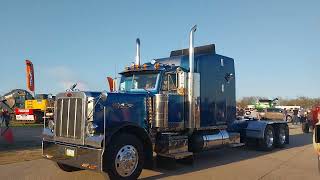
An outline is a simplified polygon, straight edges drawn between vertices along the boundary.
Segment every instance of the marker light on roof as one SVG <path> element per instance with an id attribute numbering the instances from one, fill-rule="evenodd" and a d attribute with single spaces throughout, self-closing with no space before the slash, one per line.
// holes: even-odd
<path id="1" fill-rule="evenodd" d="M 142 67 L 144 69 L 148 68 L 147 67 L 147 64 L 143 64 Z"/>
<path id="2" fill-rule="evenodd" d="M 160 64 L 158 63 L 157 62 L 154 66 L 155 69 L 159 69 L 160 68 Z"/>

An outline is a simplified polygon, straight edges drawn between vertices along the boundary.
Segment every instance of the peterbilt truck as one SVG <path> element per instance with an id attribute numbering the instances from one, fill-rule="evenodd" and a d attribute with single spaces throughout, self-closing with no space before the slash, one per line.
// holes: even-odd
<path id="1" fill-rule="evenodd" d="M 194 34 L 196 30 L 196 25 L 191 30 L 189 36 L 189 49 L 173 50 L 168 58 L 153 59 L 151 62 L 140 64 L 140 42 L 137 38 L 137 53 L 135 63 L 125 69 L 120 73 L 121 77 L 119 88 L 116 92 L 88 92 L 76 91 L 62 92 L 56 96 L 54 120 L 49 121 L 43 132 L 43 157 L 52 160 L 63 170 L 67 172 L 84 169 L 91 170 L 107 174 L 112 179 L 134 179 L 138 178 L 143 168 L 152 168 L 154 155 L 171 159 L 192 159 L 194 154 L 213 149 L 230 146 L 234 147 L 246 144 L 255 146 L 259 149 L 269 151 L 276 147 L 284 147 L 289 141 L 289 131 L 288 126 L 285 122 L 281 121 L 236 120 L 235 72 L 233 59 L 216 53 L 214 44 L 194 48 Z"/>

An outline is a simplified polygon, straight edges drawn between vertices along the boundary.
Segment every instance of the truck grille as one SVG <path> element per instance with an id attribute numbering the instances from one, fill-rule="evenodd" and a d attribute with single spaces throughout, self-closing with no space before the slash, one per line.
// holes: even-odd
<path id="1" fill-rule="evenodd" d="M 81 137 L 81 132 L 83 113 L 83 106 L 82 99 L 80 98 L 62 98 L 57 100 L 57 111 L 56 118 L 56 136 L 71 138 L 76 139 L 80 139 Z"/>

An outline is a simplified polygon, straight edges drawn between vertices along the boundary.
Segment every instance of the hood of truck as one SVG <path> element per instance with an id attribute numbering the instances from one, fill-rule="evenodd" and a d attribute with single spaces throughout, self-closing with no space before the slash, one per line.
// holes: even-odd
<path id="1" fill-rule="evenodd" d="M 100 116 L 105 118 L 106 124 L 107 129 L 117 127 L 121 124 L 127 123 L 134 124 L 143 128 L 147 128 L 147 110 L 146 103 L 148 94 L 142 93 L 141 94 L 135 93 L 108 93 L 106 100 L 101 103 L 100 110 L 96 110 L 96 117 L 99 117 L 98 112 L 102 112 Z M 103 111 L 105 111 L 105 115 L 103 117 Z"/>

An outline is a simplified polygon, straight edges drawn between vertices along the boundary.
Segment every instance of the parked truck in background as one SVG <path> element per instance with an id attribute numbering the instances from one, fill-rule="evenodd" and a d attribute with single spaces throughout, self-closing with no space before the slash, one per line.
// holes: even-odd
<path id="1" fill-rule="evenodd" d="M 43 123 L 43 118 L 48 108 L 52 107 L 54 103 L 54 96 L 46 94 L 38 94 L 34 97 L 31 93 L 25 90 L 21 89 L 15 89 L 5 94 L 1 97 L 2 101 L 0 101 L 0 108 L 2 108 L 6 109 L 10 112 L 11 118 L 14 122 L 15 123 Z"/>
<path id="2" fill-rule="evenodd" d="M 29 113 L 32 117 L 33 121 L 32 122 L 42 123 L 44 122 L 44 118 L 48 116 L 52 116 L 53 115 L 48 113 L 50 112 L 51 113 L 53 112 L 54 100 L 55 97 L 53 95 L 49 94 L 35 94 L 37 95 L 33 98 L 35 99 L 27 100 L 25 102 L 25 107 L 21 110 L 24 111 L 29 112 Z"/>
<path id="3" fill-rule="evenodd" d="M 260 111 L 262 112 L 259 112 L 259 118 L 265 120 L 284 120 L 284 117 L 283 110 L 279 108 L 267 108 Z"/>
<path id="4" fill-rule="evenodd" d="M 21 110 L 21 112 L 20 113 L 20 109 L 24 109 L 25 105 L 25 101 L 28 100 L 33 99 L 33 96 L 28 91 L 21 89 L 14 89 L 0 97 L 0 108 L 2 109 L 6 109 L 10 114 L 10 119 L 15 121 L 16 120 L 18 119 L 18 121 L 20 120 L 19 118 L 23 116 L 25 119 L 29 118 L 29 111 Z"/>
<path id="5" fill-rule="evenodd" d="M 316 125 L 320 120 L 320 106 L 314 106 L 308 114 L 306 118 L 305 116 L 303 123 L 302 121 L 302 131 L 305 133 L 309 133 L 310 129 L 313 130 L 315 129 Z"/>
<path id="6" fill-rule="evenodd" d="M 284 147 L 289 141 L 289 129 L 286 122 L 278 121 L 236 120 L 235 72 L 233 59 L 216 53 L 214 44 L 194 48 L 193 42 L 196 25 L 190 31 L 189 49 L 176 50 L 171 52 L 170 57 L 152 60 L 151 62 L 140 64 L 140 41 L 137 39 L 137 54 L 135 64 L 126 68 L 121 74 L 120 86 L 118 91 L 109 93 L 74 91 L 64 92 L 57 94 L 55 103 L 54 120 L 49 121 L 43 132 L 43 157 L 52 160 L 64 171 L 71 171 L 86 169 L 108 174 L 111 179 L 134 179 L 138 178 L 143 168 L 152 166 L 153 153 L 160 157 L 176 159 L 190 158 L 195 154 L 204 151 L 231 145 L 236 146 L 251 142 L 260 149 L 269 151 L 276 147 Z"/>

